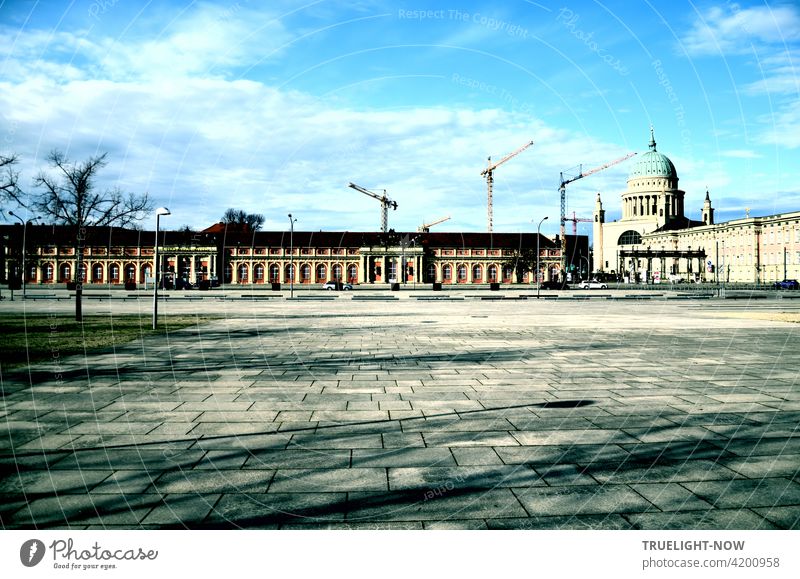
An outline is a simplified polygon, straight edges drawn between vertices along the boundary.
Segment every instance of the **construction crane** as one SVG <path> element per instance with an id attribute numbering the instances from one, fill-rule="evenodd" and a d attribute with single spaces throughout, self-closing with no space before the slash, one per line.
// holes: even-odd
<path id="1" fill-rule="evenodd" d="M 391 206 L 395 211 L 399 205 L 386 195 L 386 190 L 383 190 L 383 195 L 373 192 L 351 182 L 350 181 L 349 187 L 361 192 L 374 198 L 381 202 L 381 231 L 386 234 L 388 230 L 388 208 Z"/>
<path id="2" fill-rule="evenodd" d="M 450 219 L 450 216 L 444 217 L 429 223 L 424 223 L 418 227 L 418 232 L 429 232 L 431 226 L 441 223 Z"/>
<path id="3" fill-rule="evenodd" d="M 566 185 L 590 175 L 599 172 L 633 157 L 637 153 L 633 152 L 600 166 L 584 172 L 580 164 L 578 174 L 573 177 L 565 178 L 564 173 L 560 173 L 560 219 L 561 251 L 561 272 L 563 277 L 566 269 L 566 257 L 567 259 L 565 223 L 567 221 L 566 214 Z"/>
<path id="4" fill-rule="evenodd" d="M 573 222 L 573 235 L 576 236 L 577 234 L 577 222 L 592 222 L 592 219 L 584 218 L 577 218 L 575 213 L 573 210 L 573 216 L 570 218 L 565 218 L 565 221 L 569 221 Z"/>
<path id="5" fill-rule="evenodd" d="M 488 217 L 488 232 L 492 233 L 493 221 L 493 202 L 492 198 L 493 192 L 493 171 L 499 166 L 534 144 L 532 140 L 515 151 L 507 155 L 499 161 L 493 164 L 492 164 L 490 156 L 487 161 L 488 167 L 481 172 L 481 176 L 485 176 L 487 181 L 488 197 L 487 209 Z"/>

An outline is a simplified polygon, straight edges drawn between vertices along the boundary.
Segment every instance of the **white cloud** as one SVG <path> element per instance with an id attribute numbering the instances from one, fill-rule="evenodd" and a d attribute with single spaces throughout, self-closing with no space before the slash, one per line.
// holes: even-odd
<path id="1" fill-rule="evenodd" d="M 800 39 L 800 12 L 797 7 L 792 5 L 776 6 L 760 6 L 741 8 L 736 4 L 728 3 L 725 8 L 714 7 L 698 17 L 691 28 L 681 40 L 681 48 L 691 55 L 745 54 L 765 45 L 783 45 Z"/>

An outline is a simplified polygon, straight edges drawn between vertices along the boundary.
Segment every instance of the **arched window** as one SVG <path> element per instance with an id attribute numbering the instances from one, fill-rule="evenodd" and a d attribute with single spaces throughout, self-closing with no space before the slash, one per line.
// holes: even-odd
<path id="1" fill-rule="evenodd" d="M 43 273 L 44 281 L 49 283 L 53 281 L 53 276 L 54 272 L 53 268 L 53 264 L 49 263 L 43 267 Z"/>
<path id="2" fill-rule="evenodd" d="M 495 265 L 489 265 L 487 270 L 488 274 L 488 281 L 491 283 L 496 283 L 497 281 L 497 266 Z"/>
<path id="3" fill-rule="evenodd" d="M 269 275 L 271 283 L 279 283 L 280 275 L 280 267 L 276 264 L 271 264 L 269 267 Z"/>
<path id="4" fill-rule="evenodd" d="M 474 282 L 478 282 L 482 281 L 482 267 L 479 265 L 474 265 L 472 269 L 472 273 L 473 279 Z"/>
<path id="5" fill-rule="evenodd" d="M 332 274 L 333 280 L 337 281 L 341 281 L 342 277 L 342 267 L 340 264 L 336 264 L 332 266 Z"/>
<path id="6" fill-rule="evenodd" d="M 93 267 L 92 281 L 95 283 L 103 283 L 103 266 L 100 264 L 95 264 Z"/>
<path id="7" fill-rule="evenodd" d="M 316 281 L 319 283 L 322 283 L 326 281 L 327 267 L 323 264 L 319 264 L 316 269 L 317 279 Z"/>
<path id="8" fill-rule="evenodd" d="M 348 276 L 347 281 L 350 283 L 356 283 L 358 276 L 358 265 L 352 264 L 347 267 L 348 272 Z"/>
<path id="9" fill-rule="evenodd" d="M 626 230 L 619 238 L 617 244 L 620 245 L 634 245 L 641 244 L 642 240 L 641 234 L 636 231 L 632 230 Z"/>
<path id="10" fill-rule="evenodd" d="M 457 269 L 458 281 L 459 283 L 463 283 L 466 282 L 467 278 L 467 269 L 465 264 L 460 264 Z"/>
<path id="11" fill-rule="evenodd" d="M 246 283 L 248 280 L 248 266 L 245 264 L 240 264 L 237 269 L 238 281 L 240 283 Z"/>
<path id="12" fill-rule="evenodd" d="M 125 281 L 136 281 L 136 268 L 134 264 L 127 264 L 125 267 Z"/>
<path id="13" fill-rule="evenodd" d="M 428 267 L 428 277 L 427 281 L 431 283 L 435 282 L 436 280 L 436 266 L 433 264 L 429 264 Z"/>
<path id="14" fill-rule="evenodd" d="M 301 277 L 302 283 L 311 283 L 311 268 L 309 264 L 301 264 Z"/>
<path id="15" fill-rule="evenodd" d="M 264 264 L 256 264 L 254 267 L 254 277 L 256 283 L 264 283 Z"/>
<path id="16" fill-rule="evenodd" d="M 295 268 L 294 264 L 287 264 L 285 268 L 285 278 L 287 283 L 294 282 Z"/>
<path id="17" fill-rule="evenodd" d="M 443 266 L 442 270 L 443 274 L 443 280 L 447 283 L 449 283 L 452 279 L 452 266 L 448 264 Z"/>
<path id="18" fill-rule="evenodd" d="M 511 283 L 513 278 L 513 268 L 510 266 L 505 266 L 503 270 L 503 273 L 504 283 Z"/>

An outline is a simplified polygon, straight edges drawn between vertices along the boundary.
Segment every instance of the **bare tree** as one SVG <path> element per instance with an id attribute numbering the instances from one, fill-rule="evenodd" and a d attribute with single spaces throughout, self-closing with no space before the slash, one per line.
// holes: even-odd
<path id="1" fill-rule="evenodd" d="M 8 156 L 0 155 L 0 200 L 7 202 L 11 201 L 21 205 L 20 200 L 21 191 L 18 187 L 19 172 L 14 170 L 14 166 L 18 161 L 18 157 L 15 155 Z"/>
<path id="2" fill-rule="evenodd" d="M 33 198 L 29 206 L 45 219 L 59 225 L 74 227 L 75 241 L 76 321 L 82 321 L 81 301 L 83 278 L 83 243 L 89 226 L 108 226 L 125 227 L 141 221 L 152 211 L 153 205 L 147 194 L 123 193 L 119 188 L 97 191 L 95 182 L 98 173 L 106 164 L 106 154 L 92 157 L 82 162 L 70 162 L 62 152 L 53 150 L 47 158 L 53 170 L 52 174 L 42 171 L 34 178 L 34 184 L 41 190 Z"/>
<path id="3" fill-rule="evenodd" d="M 224 212 L 222 219 L 223 223 L 230 224 L 234 224 L 243 226 L 247 226 L 250 230 L 255 231 L 259 230 L 263 226 L 265 219 L 262 214 L 247 213 L 245 210 L 230 208 Z"/>

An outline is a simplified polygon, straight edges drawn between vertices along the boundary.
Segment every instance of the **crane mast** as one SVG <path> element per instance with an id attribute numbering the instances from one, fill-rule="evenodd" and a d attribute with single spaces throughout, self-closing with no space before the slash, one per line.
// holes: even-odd
<path id="1" fill-rule="evenodd" d="M 381 231 L 385 234 L 388 230 L 388 207 L 391 206 L 395 211 L 399 205 L 386 195 L 386 190 L 384 190 L 382 195 L 366 189 L 360 186 L 350 182 L 348 186 L 381 202 Z"/>
<path id="2" fill-rule="evenodd" d="M 566 185 L 620 163 L 637 154 L 633 152 L 622 157 L 584 172 L 581 165 L 579 165 L 578 175 L 565 179 L 563 171 L 560 175 L 560 224 L 561 246 L 561 275 L 565 277 L 566 261 L 566 239 L 565 222 L 567 221 L 566 214 Z M 575 221 L 575 231 L 577 228 L 577 221 Z"/>
<path id="3" fill-rule="evenodd" d="M 493 223 L 493 171 L 499 166 L 517 155 L 535 143 L 531 141 L 504 157 L 493 165 L 489 156 L 487 160 L 487 168 L 481 172 L 481 176 L 485 176 L 487 181 L 487 210 L 488 232 L 492 233 Z"/>

